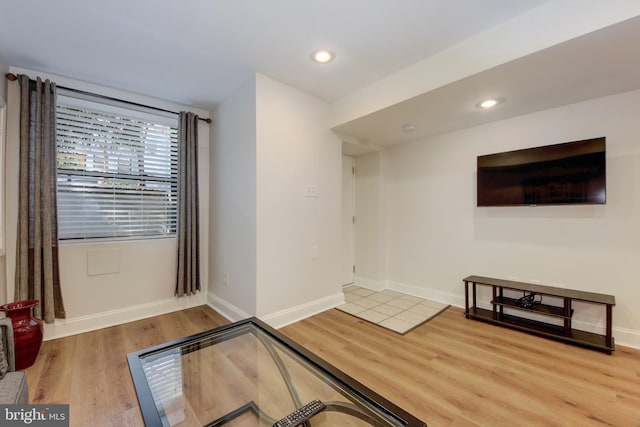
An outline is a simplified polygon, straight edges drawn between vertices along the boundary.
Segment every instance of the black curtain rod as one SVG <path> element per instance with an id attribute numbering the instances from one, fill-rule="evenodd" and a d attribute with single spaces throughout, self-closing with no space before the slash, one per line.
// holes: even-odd
<path id="1" fill-rule="evenodd" d="M 117 98 L 85 91 L 73 88 L 56 85 L 56 87 L 65 90 L 81 94 L 108 100 L 119 102 L 135 106 L 173 114 L 180 114 L 173 111 L 138 103 Z M 6 77 L 9 81 L 13 81 L 17 80 L 17 76 L 12 73 L 7 73 Z M 209 124 L 213 121 L 209 118 L 204 118 L 198 117 L 198 119 Z"/>

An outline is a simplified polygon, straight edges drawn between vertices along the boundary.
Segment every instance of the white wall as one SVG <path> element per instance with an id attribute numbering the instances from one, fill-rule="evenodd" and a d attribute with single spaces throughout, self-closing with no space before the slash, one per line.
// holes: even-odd
<path id="1" fill-rule="evenodd" d="M 211 261 L 212 278 L 209 299 L 211 305 L 233 321 L 254 314 L 277 328 L 344 302 L 339 277 L 340 260 L 341 156 L 341 142 L 327 127 L 328 105 L 323 101 L 261 75 L 257 74 L 217 107 L 212 138 Z M 306 188 L 311 185 L 318 188 L 318 197 L 306 197 Z M 311 246 L 318 246 L 318 258 L 312 259 Z M 229 273 L 229 286 L 223 284 L 223 273 Z"/>
<path id="2" fill-rule="evenodd" d="M 210 300 L 215 308 L 234 320 L 256 312 L 256 96 L 255 77 L 253 77 L 227 99 L 220 103 L 214 112 L 214 121 L 211 139 L 211 231 L 211 273 Z M 224 286 L 222 276 L 225 272 L 229 274 L 229 286 Z"/>
<path id="3" fill-rule="evenodd" d="M 269 320 L 278 317 L 278 324 L 286 323 L 336 305 L 343 300 L 340 283 L 341 201 L 341 141 L 327 127 L 329 107 L 325 102 L 262 75 L 257 75 L 256 83 L 257 133 L 257 314 Z M 317 187 L 317 197 L 306 197 L 306 189 L 309 185 Z M 311 246 L 318 246 L 318 258 L 312 259 Z"/>
<path id="4" fill-rule="evenodd" d="M 200 209 L 201 233 L 201 284 L 203 292 L 197 295 L 178 299 L 174 297 L 176 254 L 176 239 L 167 239 L 139 241 L 124 241 L 108 243 L 60 243 L 60 276 L 67 318 L 45 326 L 45 339 L 57 337 L 107 326 L 205 303 L 208 283 L 209 189 L 209 126 L 202 122 L 198 127 L 199 137 Z M 8 86 L 7 184 L 7 229 L 6 282 L 14 284 L 18 188 L 19 88 L 16 82 Z M 208 118 L 208 112 L 144 96 L 118 91 L 65 78 L 32 71 L 12 68 L 12 72 L 53 79 L 59 85 L 80 89 L 175 111 L 186 109 Z M 114 273 L 99 275 L 88 275 L 87 267 L 88 257 L 93 256 L 93 262 L 102 263 L 114 253 L 119 264 Z M 8 286 L 9 300 L 13 300 L 13 286 Z"/>
<path id="5" fill-rule="evenodd" d="M 615 295 L 617 304 L 613 313 L 615 342 L 640 347 L 640 312 L 637 308 L 640 292 L 635 280 L 640 274 L 640 147 L 637 140 L 640 133 L 640 91 L 634 91 L 497 122 L 396 147 L 385 152 L 384 175 L 387 212 L 387 276 L 388 286 L 463 306 L 463 278 L 470 274 L 520 280 Z M 475 194 L 476 155 L 590 138 L 599 136 L 607 137 L 607 205 L 592 206 L 509 207 L 477 208 Z M 602 326 L 604 310 L 581 306 L 576 309 L 576 321 L 583 326 Z"/>
<path id="6" fill-rule="evenodd" d="M 384 221 L 386 209 L 383 203 L 384 198 L 382 192 L 384 188 L 383 181 L 382 155 L 379 151 L 355 157 L 356 175 L 355 208 L 356 212 L 355 235 L 356 246 L 355 251 L 356 275 L 354 283 L 374 289 L 386 287 L 382 281 L 386 278 L 386 226 Z"/>

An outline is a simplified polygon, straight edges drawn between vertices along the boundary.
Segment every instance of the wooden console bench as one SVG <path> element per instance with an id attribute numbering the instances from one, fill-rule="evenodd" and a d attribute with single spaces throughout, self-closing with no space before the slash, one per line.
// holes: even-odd
<path id="1" fill-rule="evenodd" d="M 612 335 L 612 308 L 615 304 L 615 297 L 610 295 L 580 291 L 500 279 L 490 278 L 472 275 L 463 279 L 465 286 L 465 317 L 483 321 L 527 332 L 565 342 L 605 352 L 610 355 L 614 349 L 614 339 Z M 572 328 L 571 319 L 573 314 L 572 301 L 578 301 L 603 305 L 606 310 L 606 334 L 602 335 Z M 477 307 L 477 286 L 492 287 L 492 310 Z M 536 294 L 538 300 L 542 297 L 542 302 L 535 302 L 531 304 L 524 303 L 516 297 L 505 296 L 505 290 Z M 563 301 L 563 306 L 545 304 L 544 300 L 546 296 Z M 516 313 L 528 313 L 539 316 L 529 316 L 544 320 L 535 320 L 520 316 Z M 556 318 L 561 320 L 562 325 L 544 321 Z M 471 304 L 469 300 L 469 287 L 471 283 Z M 504 312 L 505 308 L 513 310 L 509 313 Z"/>

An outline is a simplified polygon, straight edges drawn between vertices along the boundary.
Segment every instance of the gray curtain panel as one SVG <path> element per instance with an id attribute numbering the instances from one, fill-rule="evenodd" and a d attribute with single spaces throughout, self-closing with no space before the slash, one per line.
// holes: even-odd
<path id="1" fill-rule="evenodd" d="M 198 171 L 198 136 L 197 132 L 198 116 L 189 112 L 181 112 L 179 118 L 179 125 L 178 132 L 179 136 L 178 173 L 178 221 L 177 225 L 178 255 L 178 261 L 177 278 L 175 294 L 179 297 L 194 294 L 200 290 L 199 222 Z"/>
<path id="2" fill-rule="evenodd" d="M 36 299 L 41 302 L 34 310 L 34 316 L 50 323 L 57 318 L 65 318 L 65 313 L 59 279 L 56 186 L 56 89 L 55 84 L 47 80 L 43 83 L 39 78 L 32 82 L 25 74 L 18 77 L 21 90 L 20 131 L 20 161 L 17 251 L 15 285 L 15 300 Z"/>

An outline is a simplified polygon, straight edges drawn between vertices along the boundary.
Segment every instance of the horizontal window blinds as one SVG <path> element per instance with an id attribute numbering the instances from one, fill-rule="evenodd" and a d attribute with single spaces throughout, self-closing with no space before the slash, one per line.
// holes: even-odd
<path id="1" fill-rule="evenodd" d="M 65 239 L 162 237 L 175 234 L 177 211 L 177 117 L 170 118 L 59 96 L 57 108 L 57 175 L 59 239 Z"/>

